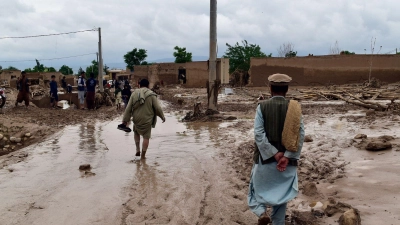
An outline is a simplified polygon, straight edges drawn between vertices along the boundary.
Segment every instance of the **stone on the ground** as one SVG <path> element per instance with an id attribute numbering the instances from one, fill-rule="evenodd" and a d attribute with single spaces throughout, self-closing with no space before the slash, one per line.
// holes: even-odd
<path id="1" fill-rule="evenodd" d="M 236 120 L 237 118 L 238 117 L 230 116 L 223 119 L 226 120 Z"/>
<path id="2" fill-rule="evenodd" d="M 79 166 L 79 170 L 90 170 L 91 169 L 91 165 L 89 164 L 83 164 Z"/>
<path id="3" fill-rule="evenodd" d="M 292 217 L 295 223 L 299 225 L 315 225 L 319 224 L 317 220 L 313 214 L 312 212 L 308 211 L 300 211 L 294 210 L 293 213 Z"/>
<path id="4" fill-rule="evenodd" d="M 385 141 L 390 141 L 396 139 L 392 136 L 388 135 L 382 135 L 384 136 L 379 136 L 378 139 Z"/>
<path id="5" fill-rule="evenodd" d="M 358 134 L 353 138 L 356 139 L 363 139 L 367 138 L 367 135 L 365 134 Z"/>
<path id="6" fill-rule="evenodd" d="M 15 138 L 14 142 L 16 143 L 20 143 L 21 142 L 21 138 Z"/>
<path id="7" fill-rule="evenodd" d="M 340 216 L 339 221 L 339 225 L 361 225 L 361 219 L 360 214 L 358 210 L 353 208 L 345 212 Z"/>
<path id="8" fill-rule="evenodd" d="M 10 137 L 10 141 L 13 142 L 15 142 L 16 138 L 14 137 Z"/>
<path id="9" fill-rule="evenodd" d="M 335 203 L 335 201 L 331 199 L 327 204 L 325 209 L 324 212 L 326 216 L 330 217 L 340 212 L 341 213 L 345 212 L 348 210 L 352 209 L 351 205 L 350 205 L 346 203 L 339 202 Z"/>
<path id="10" fill-rule="evenodd" d="M 304 142 L 313 142 L 313 139 L 311 135 L 305 135 Z"/>
<path id="11" fill-rule="evenodd" d="M 366 149 L 366 150 L 373 151 L 377 151 L 384 150 L 392 148 L 392 144 L 389 142 L 379 140 L 377 141 L 372 141 L 367 144 Z"/>
<path id="12" fill-rule="evenodd" d="M 4 134 L 0 134 L 0 140 L 2 140 L 4 136 L 2 135 Z"/>
<path id="13" fill-rule="evenodd" d="M 26 132 L 25 137 L 31 137 L 31 133 L 27 133 Z"/>
<path id="14" fill-rule="evenodd" d="M 315 183 L 311 182 L 308 182 L 304 184 L 302 193 L 307 196 L 313 196 L 319 193 L 318 192 L 318 191 Z"/>
<path id="15" fill-rule="evenodd" d="M 375 111 L 373 110 L 369 110 L 366 112 L 366 116 L 370 116 L 375 115 Z"/>

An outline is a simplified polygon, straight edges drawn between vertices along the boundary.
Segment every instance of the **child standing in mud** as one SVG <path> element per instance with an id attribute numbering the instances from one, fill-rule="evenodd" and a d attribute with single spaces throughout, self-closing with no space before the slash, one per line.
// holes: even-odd
<path id="1" fill-rule="evenodd" d="M 122 95 L 121 90 L 119 86 L 116 86 L 115 89 L 115 94 L 116 102 L 117 110 L 121 109 L 122 97 Z"/>
<path id="2" fill-rule="evenodd" d="M 298 192 L 297 160 L 299 160 L 305 134 L 302 119 L 300 103 L 285 98 L 291 78 L 287 75 L 283 74 L 275 74 L 268 77 L 270 85 L 271 98 L 259 104 L 256 110 L 256 115 L 254 125 L 254 133 L 256 146 L 253 159 L 254 160 L 249 187 L 248 200 L 248 204 L 252 212 L 259 216 L 258 225 L 266 225 L 271 223 L 274 225 L 285 225 L 286 206 L 288 202 L 297 196 Z M 272 213 L 267 212 L 267 207 L 272 207 Z"/>

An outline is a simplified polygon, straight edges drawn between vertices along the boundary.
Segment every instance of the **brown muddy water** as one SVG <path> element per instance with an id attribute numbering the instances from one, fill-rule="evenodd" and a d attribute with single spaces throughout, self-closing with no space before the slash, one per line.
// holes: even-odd
<path id="1" fill-rule="evenodd" d="M 25 160 L 0 170 L 0 224 L 139 224 L 230 224 L 238 222 L 247 224 L 254 220 L 254 216 L 248 211 L 245 198 L 238 187 L 234 188 L 228 174 L 216 149 L 220 142 L 215 135 L 222 131 L 227 124 L 180 124 L 175 116 L 168 114 L 166 123 L 158 123 L 152 134 L 146 160 L 134 160 L 135 147 L 132 133 L 127 134 L 116 129 L 120 121 L 116 120 L 110 122 L 87 125 L 69 126 L 48 140 L 24 150 L 30 154 Z M 91 164 L 92 168 L 90 173 L 85 173 L 78 170 L 80 164 Z"/>
<path id="2" fill-rule="evenodd" d="M 319 191 L 326 197 L 331 196 L 336 200 L 347 203 L 360 210 L 361 214 L 362 224 L 366 225 L 385 224 L 391 225 L 400 224 L 400 193 L 399 189 L 400 185 L 400 142 L 399 138 L 400 132 L 400 124 L 398 115 L 387 118 L 366 118 L 364 111 L 350 111 L 344 114 L 328 115 L 322 115 L 318 118 L 314 117 L 307 117 L 306 129 L 306 133 L 314 137 L 314 143 L 305 143 L 306 151 L 313 150 L 331 152 L 335 153 L 339 157 L 344 159 L 347 163 L 345 177 L 338 179 L 333 183 L 321 183 L 317 185 Z M 391 141 L 394 148 L 376 152 L 354 147 L 351 143 L 357 134 L 365 134 L 370 138 L 375 138 L 385 135 L 393 136 L 396 139 Z M 325 219 L 325 224 L 335 224 L 339 215 Z M 321 201 L 320 197 L 313 200 Z"/>

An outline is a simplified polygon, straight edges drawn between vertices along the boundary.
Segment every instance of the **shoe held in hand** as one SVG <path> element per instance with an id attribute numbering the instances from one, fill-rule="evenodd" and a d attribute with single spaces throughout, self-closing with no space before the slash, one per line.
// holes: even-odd
<path id="1" fill-rule="evenodd" d="M 124 131 L 128 133 L 132 131 L 131 129 L 124 124 L 119 124 L 121 125 L 118 125 L 117 129 Z"/>

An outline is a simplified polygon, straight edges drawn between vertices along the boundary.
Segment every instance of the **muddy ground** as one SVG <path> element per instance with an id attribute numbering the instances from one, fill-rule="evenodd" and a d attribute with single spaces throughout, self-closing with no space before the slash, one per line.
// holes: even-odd
<path id="1" fill-rule="evenodd" d="M 219 99 L 219 109 L 221 113 L 197 122 L 183 123 L 179 122 L 193 107 L 194 103 L 201 102 L 203 112 L 207 106 L 205 89 L 188 89 L 178 86 L 161 89 L 161 97 L 167 116 L 167 124 L 159 123 L 153 134 L 147 160 L 135 161 L 132 134 L 123 135 L 115 129 L 121 113 L 110 107 L 104 107 L 95 112 L 71 109 L 59 110 L 17 107 L 8 104 L 0 121 L 3 137 L 22 137 L 19 143 L 11 142 L 3 143 L 0 161 L 0 187 L 4 201 L 0 206 L 5 224 L 24 224 L 28 222 L 37 224 L 256 224 L 257 218 L 248 210 L 246 201 L 249 177 L 252 164 L 253 138 L 252 128 L 257 98 L 260 94 L 267 95 L 267 90 L 258 88 L 236 88 L 233 95 L 220 94 Z M 308 141 L 304 146 L 299 168 L 300 195 L 289 204 L 287 224 L 337 224 L 342 213 L 352 207 L 360 211 L 362 224 L 382 224 L 382 219 L 388 224 L 399 224 L 400 207 L 397 203 L 400 195 L 397 190 L 400 180 L 397 172 L 400 168 L 399 141 L 400 119 L 399 112 L 375 112 L 338 101 L 303 101 L 302 105 Z M 393 147 L 380 151 L 366 151 L 366 146 L 371 141 L 384 135 Z M 87 173 L 76 170 L 83 163 L 90 163 L 95 168 Z M 354 139 L 359 134 L 367 134 L 360 139 Z M 290 94 L 298 92 L 295 87 Z"/>

